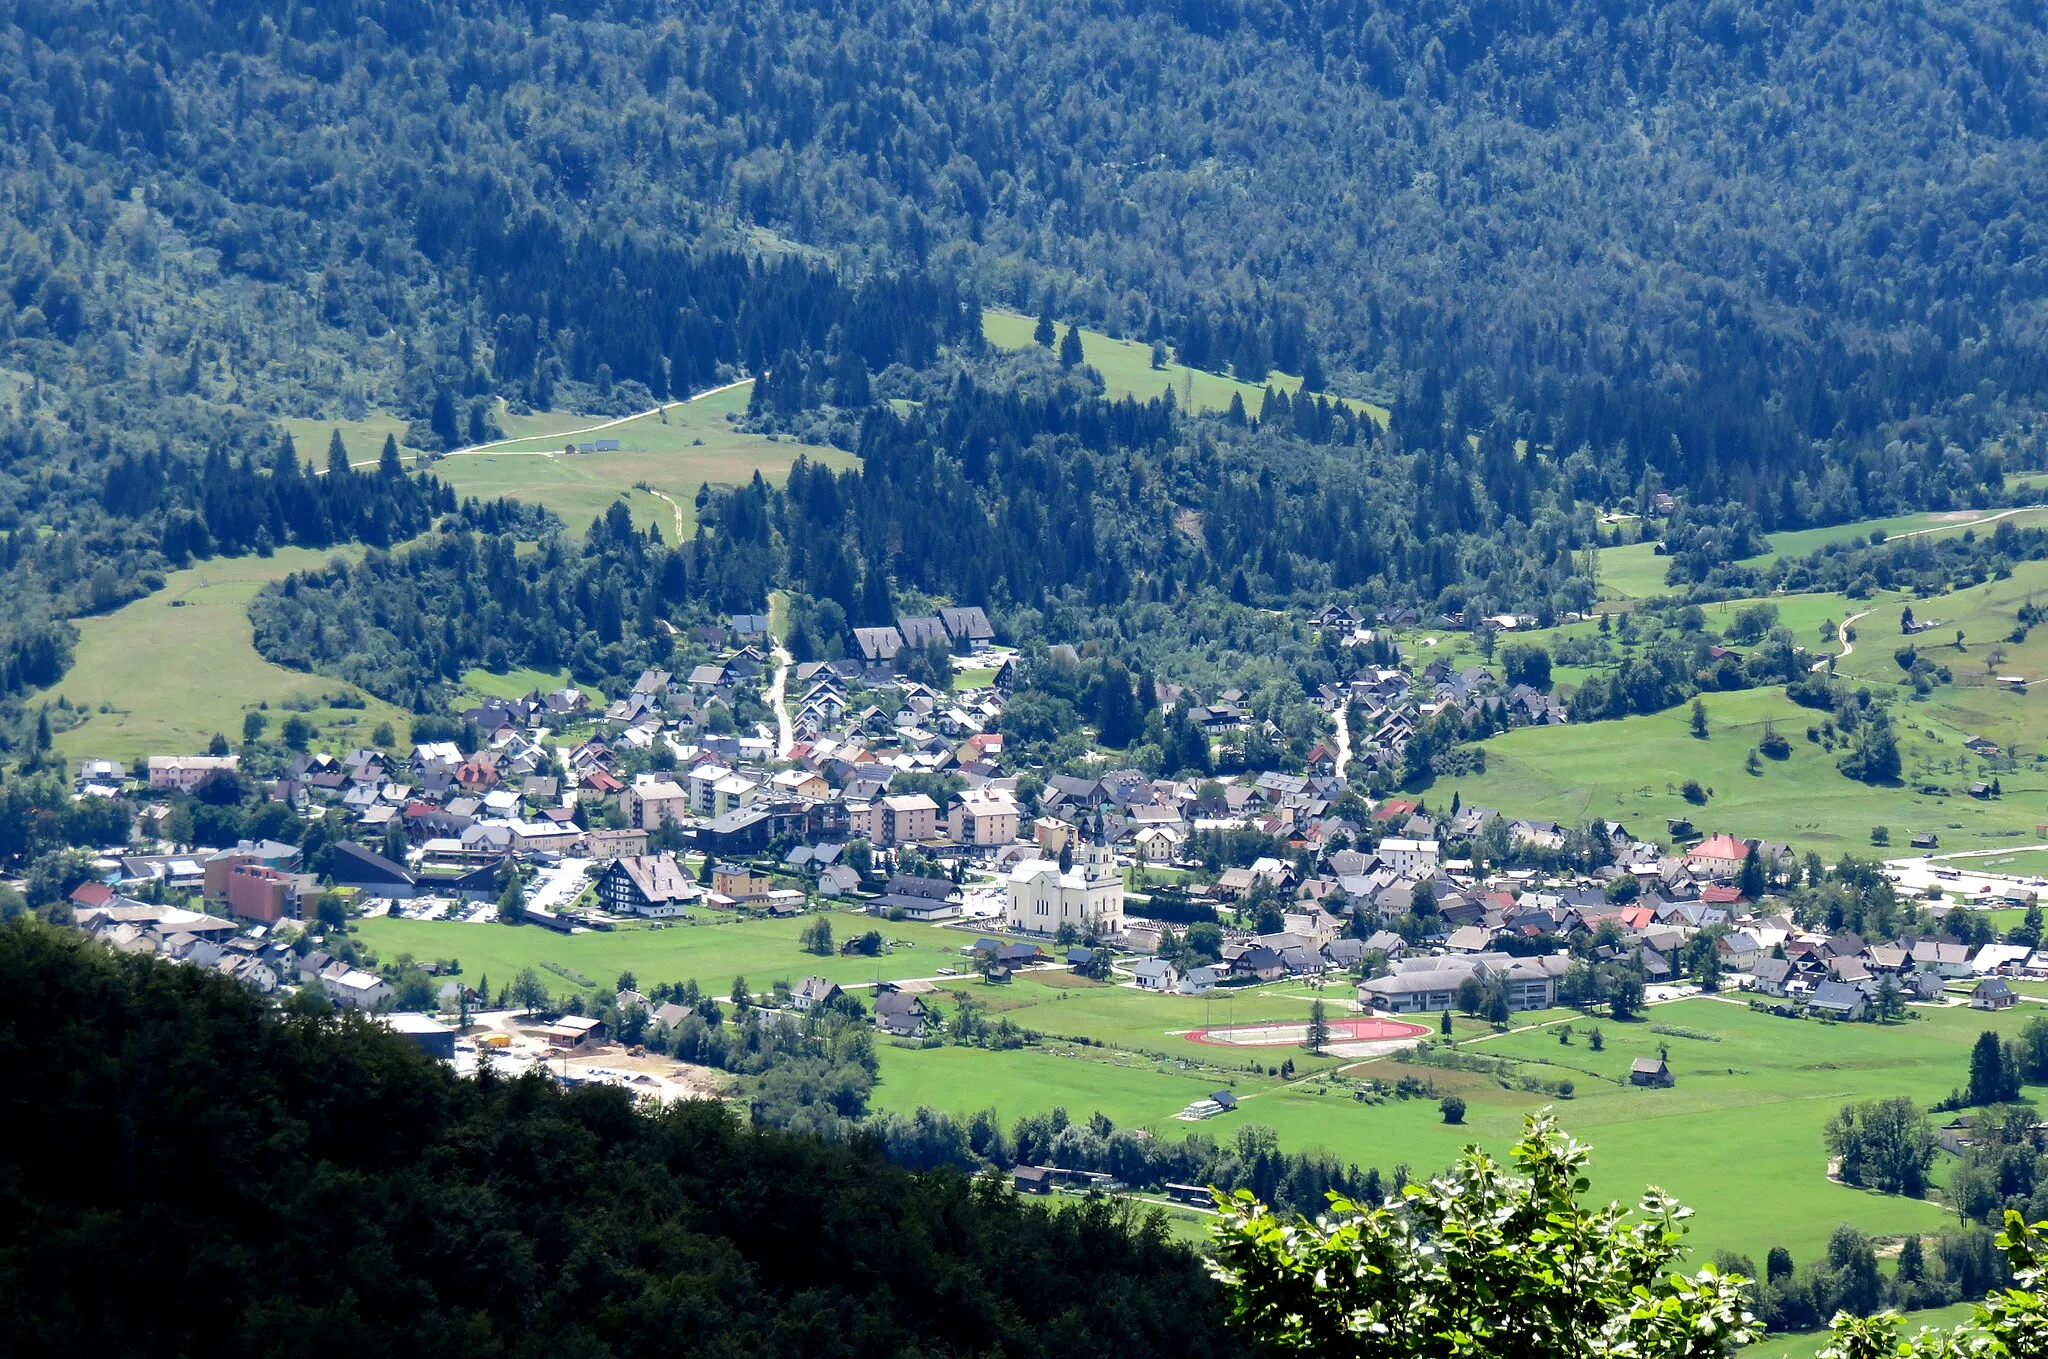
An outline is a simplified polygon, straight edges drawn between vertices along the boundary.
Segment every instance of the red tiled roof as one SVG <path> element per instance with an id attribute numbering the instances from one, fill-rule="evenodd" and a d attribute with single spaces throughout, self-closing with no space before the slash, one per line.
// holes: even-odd
<path id="1" fill-rule="evenodd" d="M 115 894 L 112 888 L 105 883 L 96 881 L 79 884 L 70 894 L 70 901 L 75 905 L 83 907 L 94 907 L 101 906 L 112 900 Z"/>
<path id="2" fill-rule="evenodd" d="M 1742 860 L 1747 856 L 1747 847 L 1730 835 L 1722 833 L 1707 838 L 1687 853 L 1689 859 L 1703 859 L 1708 858 Z"/>

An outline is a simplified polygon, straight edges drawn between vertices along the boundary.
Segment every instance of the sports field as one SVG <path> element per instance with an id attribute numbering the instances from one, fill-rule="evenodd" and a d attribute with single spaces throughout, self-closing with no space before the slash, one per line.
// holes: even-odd
<path id="1" fill-rule="evenodd" d="M 735 430 L 727 417 L 745 413 L 753 384 L 744 382 L 625 421 L 606 422 L 594 417 L 579 418 L 575 434 L 553 430 L 448 455 L 436 461 L 432 470 L 464 496 L 509 497 L 552 508 L 577 535 L 623 495 L 641 527 L 657 526 L 670 543 L 695 532 L 695 497 L 702 484 L 735 485 L 749 481 L 756 471 L 779 485 L 799 455 L 843 470 L 858 463 L 846 452 Z M 616 439 L 618 451 L 567 454 L 564 445 Z"/>
<path id="2" fill-rule="evenodd" d="M 1170 362 L 1158 368 L 1152 367 L 1150 346 L 1143 341 L 1116 339 L 1082 327 L 1083 361 L 1100 371 L 1110 397 L 1129 395 L 1141 400 L 1153 400 L 1171 387 L 1181 408 L 1193 411 L 1219 411 L 1227 409 L 1233 395 L 1240 396 L 1249 414 L 1258 415 L 1266 385 L 1293 395 L 1300 387 L 1300 377 L 1274 372 L 1264 384 L 1251 384 Z M 1025 348 L 1035 343 L 1036 318 L 1009 311 L 985 310 L 982 331 L 991 344 L 1008 349 Z M 1389 415 L 1385 408 L 1354 399 L 1346 403 L 1371 415 L 1383 427 Z"/>
<path id="3" fill-rule="evenodd" d="M 1189 1041 L 1206 1045 L 1249 1048 L 1298 1047 L 1307 1042 L 1309 1025 L 1303 1022 L 1197 1029 L 1184 1035 Z M 1390 1041 L 1427 1036 L 1434 1031 L 1426 1026 L 1378 1018 L 1342 1018 L 1328 1021 L 1328 1043 L 1335 1044 Z"/>
<path id="4" fill-rule="evenodd" d="M 270 557 L 220 558 L 169 575 L 164 589 L 108 614 L 77 620 L 80 637 L 75 662 L 63 682 L 30 701 L 54 700 L 60 693 L 91 713 L 83 724 L 57 736 L 54 747 L 68 758 L 134 759 L 151 754 L 201 753 L 216 732 L 239 744 L 244 712 L 267 700 L 273 737 L 287 715 L 280 705 L 293 698 L 356 693 L 367 700 L 364 709 L 335 709 L 319 704 L 304 714 L 322 733 L 322 744 L 342 749 L 368 743 L 378 723 L 388 721 L 401 744 L 408 734 L 407 714 L 338 680 L 285 669 L 263 659 L 254 649 L 247 605 L 263 586 L 295 570 L 319 566 L 335 555 L 354 556 L 360 549 L 325 551 L 287 548 Z"/>

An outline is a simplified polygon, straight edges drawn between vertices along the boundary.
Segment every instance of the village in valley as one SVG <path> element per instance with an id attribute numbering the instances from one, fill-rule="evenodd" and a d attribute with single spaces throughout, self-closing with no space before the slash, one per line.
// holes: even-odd
<path id="1" fill-rule="evenodd" d="M 1246 693 L 1156 686 L 1144 708 L 1198 740 L 1203 770 L 1153 775 L 1104 753 L 1058 772 L 1021 758 L 1005 716 L 1027 663 L 972 606 L 850 631 L 839 659 L 795 662 L 764 615 L 729 616 L 691 639 L 706 659 L 608 695 L 574 686 L 478 700 L 411 748 L 280 749 L 250 741 L 76 766 L 75 797 L 134 804 L 134 844 L 77 862 L 59 913 L 112 948 L 216 970 L 279 1002 L 360 1009 L 459 1069 L 531 1069 L 572 1084 L 613 1083 L 653 1099 L 746 1098 L 747 1078 L 782 1059 L 768 1032 L 856 1022 L 870 1033 L 878 1108 L 1013 1117 L 1089 1097 L 1155 1139 L 1214 1129 L 1379 1163 L 1429 1164 L 1474 1129 L 1499 1131 L 1544 1102 L 1628 1120 L 1670 1112 L 1720 1129 L 1739 1076 L 1714 1045 L 1747 1043 L 1790 1070 L 1825 1052 L 1843 1027 L 1937 1035 L 1942 1049 L 2048 994 L 2036 878 L 1950 866 L 1929 833 L 1907 858 L 1827 865 L 1796 847 L 1682 819 L 1569 825 L 1463 800 L 1454 778 L 1403 792 L 1416 734 L 1448 717 L 1511 729 L 1569 721 L 1542 689 L 1389 640 L 1419 622 L 1332 606 L 1308 621 L 1359 663 L 1317 696 L 1329 729 L 1292 767 L 1243 767 L 1246 744 L 1285 745 Z M 1053 1154 L 1012 1174 L 1020 1192 L 1111 1189 L 1201 1210 L 1208 1190 L 1171 1180 L 1126 1184 L 1101 1154 Z M 275 837 L 204 844 L 193 811 L 267 791 Z M 1842 1188 L 1815 1136 L 1783 1150 L 1782 1175 L 1803 1193 Z M 1761 1251 L 1752 1224 L 1735 1222 L 1714 1238 Z M 1084 657 L 1054 646 L 1028 663 L 1070 669 Z M 1940 1065 L 1920 1074 L 1939 1091 L 1961 1078 Z M 1942 1138 L 1967 1143 L 1967 1115 Z"/>

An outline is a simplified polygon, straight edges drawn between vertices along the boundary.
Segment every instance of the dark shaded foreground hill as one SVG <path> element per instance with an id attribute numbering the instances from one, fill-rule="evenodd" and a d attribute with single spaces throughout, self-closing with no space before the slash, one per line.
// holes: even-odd
<path id="1" fill-rule="evenodd" d="M 1093 1202 L 1052 1210 L 952 1174 L 910 1175 L 870 1153 L 742 1127 L 725 1107 L 698 1103 L 648 1115 L 617 1090 L 561 1090 L 542 1078 L 460 1080 L 362 1018 L 287 1014 L 201 970 L 111 954 L 77 933 L 19 921 L 0 930 L 0 1285 L 9 1355 L 503 1355 L 884 1356 L 917 1355 L 1202 1356 L 1235 1352 L 1217 1293 L 1191 1255 L 1114 1205 Z"/>

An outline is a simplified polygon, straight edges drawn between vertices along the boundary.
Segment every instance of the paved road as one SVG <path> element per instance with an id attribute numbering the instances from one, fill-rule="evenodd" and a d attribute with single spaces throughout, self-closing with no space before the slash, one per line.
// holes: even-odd
<path id="1" fill-rule="evenodd" d="M 450 451 L 446 456 L 461 456 L 494 452 L 516 455 L 560 456 L 560 447 L 542 449 L 506 449 L 504 445 L 529 442 L 537 438 L 564 439 L 594 433 L 655 415 L 668 408 L 687 404 L 733 389 L 753 379 L 743 379 L 695 394 L 683 401 L 664 402 L 643 410 L 583 427 L 537 435 L 513 436 Z"/>
<path id="2" fill-rule="evenodd" d="M 1972 520 L 1952 522 L 1894 535 L 1887 535 L 1886 542 L 1933 533 L 1953 531 L 1959 529 L 1971 529 L 1986 524 L 1993 523 L 2017 514 L 2040 508 L 2039 506 L 2023 506 L 2009 509 Z"/>
<path id="3" fill-rule="evenodd" d="M 2007 888 L 2017 884 L 2031 886 L 2039 880 L 2035 875 L 1973 870 L 1946 862 L 2003 856 L 2021 852 L 2048 850 L 2048 844 L 2027 844 L 1892 859 L 1885 862 L 1885 871 L 1900 888 L 1920 894 L 1931 888 L 1946 894 L 1959 895 L 1967 901 L 1988 896 L 1998 897 Z M 1958 872 L 1958 877 L 1946 879 L 1935 877 L 1936 866 L 1946 866 Z"/>
<path id="4" fill-rule="evenodd" d="M 1818 672 L 1828 667 L 1832 662 L 1853 654 L 1855 647 L 1853 639 L 1844 639 L 1842 652 L 1822 657 L 1811 666 L 1811 670 Z M 1846 617 L 1841 625 L 1841 629 L 1844 633 L 1857 621 L 1874 613 L 1874 608 Z"/>
<path id="5" fill-rule="evenodd" d="M 453 450 L 444 455 L 450 457 L 489 453 L 513 456 L 562 456 L 559 446 L 541 449 L 509 449 L 505 445 L 528 442 L 540 438 L 570 438 L 603 430 L 658 414 L 665 409 L 686 404 L 733 389 L 754 379 L 746 378 L 692 395 L 683 401 L 659 403 L 650 408 L 583 427 L 537 435 L 514 436 Z M 350 463 L 353 468 L 378 466 L 377 458 Z M 317 469 L 321 475 L 325 472 L 324 466 Z"/>
<path id="6" fill-rule="evenodd" d="M 794 745 L 792 720 L 786 702 L 786 682 L 793 659 L 780 640 L 776 639 L 773 653 L 777 665 L 769 688 L 769 701 L 776 715 L 777 727 L 777 740 L 776 753 L 778 758 L 785 757 Z"/>

